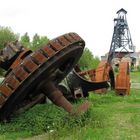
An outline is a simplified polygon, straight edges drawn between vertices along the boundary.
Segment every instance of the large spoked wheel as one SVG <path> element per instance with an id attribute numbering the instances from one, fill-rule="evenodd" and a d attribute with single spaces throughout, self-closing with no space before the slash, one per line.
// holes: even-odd
<path id="1" fill-rule="evenodd" d="M 82 54 L 85 43 L 77 34 L 73 33 L 69 33 L 52 40 L 46 45 L 40 48 L 34 52 L 30 54 L 15 68 L 11 71 L 9 73 L 6 77 L 5 79 L 0 86 L 0 106 L 1 104 L 0 113 L 0 119 L 3 120 L 8 118 L 22 103 L 27 97 L 37 95 L 43 87 L 43 84 L 47 82 L 52 81 L 56 84 L 57 84 L 70 72 L 77 62 Z"/>

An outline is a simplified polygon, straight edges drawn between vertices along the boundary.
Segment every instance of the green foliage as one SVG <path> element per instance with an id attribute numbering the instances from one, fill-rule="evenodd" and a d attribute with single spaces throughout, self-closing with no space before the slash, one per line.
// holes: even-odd
<path id="1" fill-rule="evenodd" d="M 119 72 L 119 68 L 116 66 L 115 65 L 114 70 L 116 73 Z"/>
<path id="2" fill-rule="evenodd" d="M 0 48 L 3 48 L 6 43 L 9 42 L 14 41 L 18 39 L 18 35 L 14 33 L 11 29 L 12 28 L 6 27 L 1 27 L 0 25 Z"/>
<path id="3" fill-rule="evenodd" d="M 54 128 L 57 122 L 59 121 L 58 118 L 60 119 L 60 114 L 62 118 L 63 117 L 64 111 L 60 109 L 60 111 L 57 107 L 50 105 L 37 105 L 28 111 L 15 118 L 9 123 L 5 124 L 1 123 L 0 126 L 0 134 L 3 135 L 1 134 L 8 136 L 8 138 L 10 134 L 12 134 L 11 137 L 14 135 L 18 134 L 16 133 L 21 133 L 20 135 L 26 134 L 27 136 L 34 135 L 38 134 L 44 131 L 48 131 Z"/>
<path id="4" fill-rule="evenodd" d="M 37 105 L 32 108 L 28 111 L 20 115 L 14 116 L 10 123 L 0 123 L 0 139 L 4 140 L 11 139 L 15 140 L 15 139 L 27 137 L 37 135 L 42 133 L 47 132 L 47 134 L 44 139 L 48 139 L 52 140 L 54 139 L 59 140 L 63 140 L 68 139 L 73 140 L 77 139 L 84 140 L 88 139 L 94 140 L 98 140 L 102 139 L 106 140 L 123 139 L 140 139 L 140 109 L 139 111 L 140 103 L 140 90 L 132 89 L 131 90 L 130 96 L 121 97 L 119 96 L 115 96 L 115 93 L 112 91 L 105 95 L 90 94 L 90 96 L 88 99 L 91 103 L 90 109 L 85 113 L 78 116 L 71 116 L 67 114 L 64 110 L 51 104 L 47 104 Z M 85 48 L 83 55 L 80 60 L 80 65 L 83 70 L 97 67 L 99 62 L 99 58 L 93 56 L 89 49 Z M 36 34 L 31 43 L 29 37 L 26 33 L 20 38 L 23 45 L 31 47 L 33 50 L 49 42 L 47 37 L 42 37 Z M 14 41 L 17 36 L 8 28 L 0 28 L 0 45 L 5 43 L 8 41 Z M 134 81 L 138 82 L 140 78 L 139 77 L 139 72 L 134 72 L 130 74 L 132 82 Z M 39 137 L 36 139 L 40 139 Z M 77 104 L 74 105 L 77 106 Z"/>
<path id="5" fill-rule="evenodd" d="M 98 57 L 96 56 L 94 57 L 91 51 L 87 48 L 85 48 L 83 53 L 82 57 L 81 57 L 79 62 L 80 66 L 81 69 L 84 70 L 95 68 L 96 68 L 100 61 Z"/>
<path id="6" fill-rule="evenodd" d="M 140 73 L 140 65 L 139 66 L 138 64 L 137 69 Z"/>
<path id="7" fill-rule="evenodd" d="M 134 65 L 131 65 L 130 69 L 132 73 L 134 70 Z"/>
<path id="8" fill-rule="evenodd" d="M 131 92 L 130 96 L 116 96 L 113 91 L 109 91 L 108 94 L 103 95 L 93 94 L 91 93 L 88 99 L 91 105 L 89 109 L 86 113 L 82 114 L 79 116 L 71 116 L 67 114 L 64 110 L 52 104 L 47 104 L 37 105 L 28 111 L 12 119 L 10 123 L 0 123 L 0 139 L 10 139 L 16 140 L 14 139 L 29 137 L 43 133 L 45 133 L 43 139 L 56 140 L 63 140 L 68 139 L 73 140 L 77 139 L 84 140 L 88 139 L 95 140 L 105 139 L 108 140 L 114 140 L 114 138 L 123 139 L 139 139 L 140 135 L 139 130 L 140 132 L 140 110 L 139 108 L 140 90 L 131 89 Z M 36 137 L 30 139 L 41 139 L 41 135 Z M 82 100 L 77 103 L 73 105 L 76 106 L 85 100 Z"/>
<path id="9" fill-rule="evenodd" d="M 26 137 L 39 134 L 43 132 L 48 132 L 56 131 L 63 127 L 70 129 L 70 128 L 78 126 L 83 126 L 85 121 L 84 122 L 85 118 L 84 115 L 75 117 L 73 115 L 73 117 L 67 114 L 63 109 L 51 104 L 45 104 L 43 105 L 37 105 L 28 111 L 18 116 L 14 116 L 16 117 L 12 119 L 10 123 L 0 123 L 0 140 L 4 135 L 6 138 L 7 139 L 16 139 L 16 137 Z"/>
<path id="10" fill-rule="evenodd" d="M 61 140 L 69 139 L 74 140 L 76 139 L 79 140 L 106 140 L 123 139 L 139 139 L 140 133 L 139 134 L 140 128 L 140 113 L 139 106 L 138 102 L 135 102 L 135 99 L 140 97 L 140 93 L 139 95 L 140 90 L 131 89 L 131 94 L 132 95 L 123 97 L 119 96 L 116 96 L 114 92 L 108 92 L 108 94 L 102 96 L 97 94 L 90 94 L 89 100 L 91 103 L 90 109 L 88 111 L 85 122 L 85 125 L 81 127 L 77 126 L 73 127 L 73 126 L 70 121 L 69 125 L 72 126 L 70 130 L 68 126 L 68 128 L 62 125 L 60 125 L 64 127 L 59 129 L 54 133 L 48 135 L 50 136 L 45 138 Z M 133 118 L 136 117 L 136 119 Z"/>
<path id="11" fill-rule="evenodd" d="M 130 78 L 132 83 L 140 83 L 140 72 L 136 71 L 134 71 L 130 73 Z"/>
<path id="12" fill-rule="evenodd" d="M 20 41 L 23 46 L 29 48 L 31 48 L 33 50 L 37 49 L 39 47 L 44 45 L 48 43 L 49 39 L 48 40 L 47 36 L 41 36 L 37 34 L 36 33 L 33 37 L 33 39 L 31 43 L 30 38 L 27 32 L 22 36 L 20 37 Z M 6 43 L 8 42 L 15 41 L 19 39 L 19 35 L 14 33 L 11 29 L 12 28 L 6 27 L 1 27 L 0 25 L 0 48 L 3 48 Z"/>
<path id="13" fill-rule="evenodd" d="M 33 40 L 31 45 L 31 49 L 34 50 L 41 46 L 42 46 L 48 43 L 49 39 L 45 36 L 40 36 L 37 34 L 36 33 L 33 37 Z"/>
<path id="14" fill-rule="evenodd" d="M 21 40 L 19 41 L 23 44 L 22 45 L 33 50 L 35 50 L 40 47 L 48 43 L 49 39 L 48 40 L 47 36 L 41 36 L 37 34 L 36 33 L 33 37 L 33 39 L 34 40 L 30 41 L 30 38 L 27 32 L 22 36 L 21 35 Z"/>
<path id="15" fill-rule="evenodd" d="M 30 43 L 30 38 L 27 32 L 22 36 L 21 37 L 20 41 L 23 46 L 29 48 L 31 46 Z"/>

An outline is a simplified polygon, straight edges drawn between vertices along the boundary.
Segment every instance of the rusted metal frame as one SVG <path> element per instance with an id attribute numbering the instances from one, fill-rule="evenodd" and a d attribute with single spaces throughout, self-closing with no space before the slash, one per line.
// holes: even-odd
<path id="1" fill-rule="evenodd" d="M 77 73 L 81 76 L 84 77 L 88 76 L 89 78 L 89 80 L 94 81 L 95 81 L 95 74 L 96 70 L 94 69 L 89 69 L 91 70 L 82 71 Z"/>
<path id="2" fill-rule="evenodd" d="M 17 41 L 16 41 L 14 42 L 13 42 L 6 44 L 4 48 L 0 50 L 0 67 L 6 70 L 8 70 L 12 63 L 16 60 L 20 53 L 22 53 L 24 50 L 23 46 Z"/>
<path id="3" fill-rule="evenodd" d="M 84 77 L 79 74 L 80 73 L 79 69 L 77 73 L 76 69 L 74 70 L 68 75 L 66 79 L 67 81 L 67 85 L 63 86 L 65 90 L 62 90 L 62 91 L 66 91 L 66 92 L 70 89 L 71 92 L 70 93 L 72 96 L 65 96 L 69 99 L 67 100 L 71 100 L 73 96 L 73 100 L 74 99 L 76 99 L 81 97 L 85 97 L 89 96 L 89 92 L 88 94 L 89 91 L 93 91 L 98 89 L 105 88 L 109 87 L 108 82 L 106 81 L 99 82 L 88 80 Z M 60 89 L 60 91 L 62 88 L 62 84 Z"/>
<path id="4" fill-rule="evenodd" d="M 16 66 L 20 64 L 23 60 L 23 59 L 29 55 L 29 54 L 33 52 L 29 49 L 26 49 L 22 52 L 21 52 L 14 62 L 12 64 L 10 67 L 10 70 L 16 68 Z"/>
<path id="5" fill-rule="evenodd" d="M 116 77 L 115 88 L 116 94 L 119 95 L 129 95 L 130 93 L 130 80 L 129 67 L 129 63 L 126 61 L 122 61 L 121 63 L 120 61 L 119 68 L 119 72 Z"/>
<path id="6" fill-rule="evenodd" d="M 57 88 L 56 87 L 53 82 L 48 82 L 43 86 L 42 90 L 44 94 L 45 93 L 46 96 L 56 105 L 63 108 L 64 110 L 71 114 L 72 114 L 76 115 L 85 111 L 89 108 L 89 102 L 84 103 L 79 106 L 78 108 L 74 108 L 72 104 L 64 97 L 62 92 Z"/>
<path id="7" fill-rule="evenodd" d="M 114 74 L 110 75 L 110 72 L 114 73 L 113 72 L 112 68 L 109 63 L 106 62 L 108 61 L 101 61 L 98 66 L 96 70 L 95 80 L 96 79 L 95 81 L 97 82 L 106 81 L 110 81 L 111 82 L 111 86 L 114 87 Z M 106 93 L 107 89 L 105 88 L 97 90 L 94 92 L 99 93 Z"/>

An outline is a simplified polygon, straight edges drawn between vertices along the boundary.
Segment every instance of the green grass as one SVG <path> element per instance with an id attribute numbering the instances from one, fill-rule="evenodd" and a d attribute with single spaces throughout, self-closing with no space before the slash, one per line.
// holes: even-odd
<path id="1" fill-rule="evenodd" d="M 80 116 L 69 116 L 64 110 L 57 107 L 53 105 L 38 105 L 34 107 L 28 111 L 18 116 L 14 117 L 10 123 L 0 123 L 0 138 L 1 140 L 25 138 L 34 140 L 35 139 L 63 140 L 140 140 L 140 90 L 131 89 L 131 93 L 130 96 L 123 96 L 125 97 L 116 96 L 113 91 L 108 92 L 108 94 L 102 95 L 94 94 L 90 94 L 90 97 L 87 99 L 90 101 L 91 105 L 88 111 Z M 42 134 L 42 135 L 36 137 L 32 137 L 32 136 Z M 79 101 L 78 103 L 85 101 L 83 100 Z M 74 105 L 77 106 L 77 104 Z"/>
<path id="2" fill-rule="evenodd" d="M 134 71 L 136 72 L 132 72 L 130 73 L 131 81 L 131 82 L 135 82 L 133 83 L 137 82 L 140 83 L 140 72 L 138 72 Z"/>
<path id="3" fill-rule="evenodd" d="M 120 140 L 136 140 L 140 139 L 140 90 L 131 89 L 130 96 L 121 97 L 114 94 L 113 90 L 104 95 L 90 94 L 90 97 L 87 99 L 90 101 L 91 105 L 88 111 L 80 116 L 70 116 L 62 109 L 51 104 L 37 105 L 26 112 L 18 116 L 14 116 L 10 123 L 0 123 L 0 140 L 4 140 L 13 139 L 13 140 L 20 139 L 24 139 L 26 138 L 30 140 L 38 139 L 61 140 Z M 140 82 L 140 72 L 131 72 L 130 74 L 131 78 L 131 82 Z M 75 106 L 80 103 L 84 101 L 84 99 L 78 102 Z M 34 136 L 38 134 L 40 136 Z"/>

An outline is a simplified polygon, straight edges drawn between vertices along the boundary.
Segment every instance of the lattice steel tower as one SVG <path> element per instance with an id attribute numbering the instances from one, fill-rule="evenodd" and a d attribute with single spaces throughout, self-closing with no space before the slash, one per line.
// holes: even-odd
<path id="1" fill-rule="evenodd" d="M 127 11 L 122 8 L 118 12 L 117 10 L 118 17 L 114 19 L 114 30 L 112 38 L 112 40 L 109 53 L 108 56 L 108 62 L 111 63 L 112 59 L 115 58 L 121 58 L 128 54 L 133 53 L 135 52 L 135 48 L 134 48 L 129 29 L 126 16 L 127 12 Z"/>

